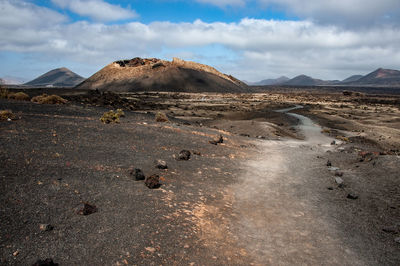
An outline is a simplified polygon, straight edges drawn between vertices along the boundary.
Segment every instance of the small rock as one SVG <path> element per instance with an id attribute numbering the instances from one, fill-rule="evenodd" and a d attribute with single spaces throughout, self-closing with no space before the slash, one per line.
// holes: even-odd
<path id="1" fill-rule="evenodd" d="M 166 162 L 162 160 L 157 160 L 156 163 L 156 168 L 163 169 L 168 169 L 168 167 Z"/>
<path id="2" fill-rule="evenodd" d="M 185 246 L 184 244 L 184 248 L 187 249 L 190 247 L 187 243 Z"/>
<path id="3" fill-rule="evenodd" d="M 58 263 L 54 263 L 52 259 L 48 258 L 45 260 L 39 260 L 35 262 L 35 263 L 31 265 L 34 266 L 56 266 L 60 265 Z"/>
<path id="4" fill-rule="evenodd" d="M 326 164 L 326 166 L 331 167 L 329 166 L 333 166 L 332 165 L 331 161 L 328 160 Z"/>
<path id="5" fill-rule="evenodd" d="M 96 212 L 97 212 L 97 207 L 94 205 L 88 204 L 90 203 L 85 202 L 83 208 L 78 211 L 77 213 L 80 215 L 84 215 L 84 216 L 92 214 Z"/>
<path id="6" fill-rule="evenodd" d="M 153 253 L 157 250 L 155 248 L 151 247 L 146 247 L 145 249 L 149 252 Z"/>
<path id="7" fill-rule="evenodd" d="M 130 171 L 130 175 L 134 177 L 136 181 L 143 180 L 145 179 L 145 176 L 142 170 L 140 169 L 136 168 Z"/>
<path id="8" fill-rule="evenodd" d="M 344 176 L 343 175 L 343 172 L 337 171 L 335 172 L 335 176 L 340 177 Z"/>
<path id="9" fill-rule="evenodd" d="M 328 190 L 333 190 L 335 188 L 331 187 L 327 187 Z"/>
<path id="10" fill-rule="evenodd" d="M 357 195 L 353 193 L 348 193 L 347 197 L 348 199 L 352 199 L 353 200 L 358 199 L 358 195 Z"/>
<path id="11" fill-rule="evenodd" d="M 159 183 L 160 177 L 158 175 L 154 174 L 155 175 L 152 175 L 148 177 L 147 176 L 145 180 L 145 184 L 148 188 L 152 189 L 159 188 L 161 186 L 160 181 Z"/>
<path id="12" fill-rule="evenodd" d="M 211 144 L 216 145 L 220 143 L 223 143 L 223 137 L 221 134 L 218 140 L 214 140 L 208 142 Z"/>
<path id="13" fill-rule="evenodd" d="M 194 155 L 201 156 L 201 153 L 198 151 L 193 151 L 193 153 Z"/>
<path id="14" fill-rule="evenodd" d="M 335 181 L 338 185 L 340 187 L 342 187 L 344 182 L 342 178 L 338 177 L 337 178 L 336 176 Z"/>
<path id="15" fill-rule="evenodd" d="M 336 141 L 334 139 L 331 143 L 331 145 L 336 145 Z"/>
<path id="16" fill-rule="evenodd" d="M 397 227 L 393 226 L 388 226 L 383 228 L 382 227 L 382 231 L 386 232 L 387 233 L 397 234 L 398 232 Z"/>
<path id="17" fill-rule="evenodd" d="M 178 156 L 179 161 L 180 160 L 189 160 L 191 156 L 191 152 L 187 150 L 181 150 Z"/>
<path id="18" fill-rule="evenodd" d="M 40 230 L 45 232 L 46 231 L 50 231 L 54 229 L 54 227 L 52 225 L 48 224 L 40 224 L 39 226 Z"/>
<path id="19" fill-rule="evenodd" d="M 395 242 L 399 244 L 400 244 L 400 237 L 398 237 L 394 239 Z"/>
<path id="20" fill-rule="evenodd" d="M 341 170 L 337 167 L 329 167 L 328 170 L 331 171 L 336 171 Z"/>
<path id="21" fill-rule="evenodd" d="M 19 255 L 19 250 L 16 250 L 13 254 L 14 257 Z"/>

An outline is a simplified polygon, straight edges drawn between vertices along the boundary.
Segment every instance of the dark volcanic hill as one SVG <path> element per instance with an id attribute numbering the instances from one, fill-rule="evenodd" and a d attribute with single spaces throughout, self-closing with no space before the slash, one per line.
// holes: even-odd
<path id="1" fill-rule="evenodd" d="M 294 78 L 289 80 L 289 81 L 283 83 L 283 85 L 300 86 L 310 86 L 321 85 L 327 83 L 324 81 L 319 79 L 315 79 L 311 77 L 304 75 L 299 75 Z"/>
<path id="2" fill-rule="evenodd" d="M 282 84 L 290 80 L 289 78 L 285 76 L 281 76 L 281 77 L 274 79 L 268 79 L 262 80 L 258 82 L 253 82 L 247 84 L 251 85 L 259 86 L 270 85 L 277 85 Z"/>
<path id="3" fill-rule="evenodd" d="M 364 76 L 360 75 L 354 75 L 352 76 L 351 76 L 341 81 L 341 83 L 345 83 L 358 81 L 358 80 Z"/>
<path id="4" fill-rule="evenodd" d="M 179 59 L 175 57 L 172 62 L 153 58 L 149 59 L 134 58 L 130 60 L 123 60 L 114 62 L 108 65 L 96 73 L 81 84 L 76 88 L 83 89 L 96 89 L 110 91 L 124 91 L 128 92 L 137 91 L 161 91 L 184 92 L 245 92 L 250 90 L 246 84 L 231 76 L 223 74 L 209 66 Z"/>
<path id="5" fill-rule="evenodd" d="M 86 79 L 66 68 L 59 68 L 50 71 L 31 81 L 24 84 L 24 85 L 35 86 L 45 86 L 66 87 L 72 87 L 77 85 L 85 80 Z"/>
<path id="6" fill-rule="evenodd" d="M 400 85 L 400 71 L 397 70 L 385 69 L 380 68 L 362 77 L 356 81 L 345 84 L 356 85 L 384 85 L 388 86 L 393 85 Z"/>

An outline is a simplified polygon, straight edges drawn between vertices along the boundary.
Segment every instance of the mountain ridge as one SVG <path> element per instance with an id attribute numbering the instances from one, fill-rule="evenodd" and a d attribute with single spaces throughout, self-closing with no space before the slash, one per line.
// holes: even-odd
<path id="1" fill-rule="evenodd" d="M 32 86 L 45 86 L 66 87 L 73 87 L 84 81 L 86 79 L 81 76 L 73 72 L 67 68 L 66 67 L 63 67 L 55 69 L 49 71 L 42 75 L 26 83 L 23 85 Z"/>

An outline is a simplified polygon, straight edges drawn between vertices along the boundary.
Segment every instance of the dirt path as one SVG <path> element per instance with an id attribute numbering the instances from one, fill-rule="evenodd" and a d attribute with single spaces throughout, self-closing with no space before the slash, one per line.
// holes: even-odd
<path id="1" fill-rule="evenodd" d="M 244 165 L 245 172 L 240 182 L 234 186 L 235 202 L 233 207 L 237 217 L 240 217 L 234 229 L 239 237 L 239 240 L 261 265 L 365 265 L 369 263 L 363 261 L 353 249 L 339 228 L 339 223 L 330 219 L 329 208 L 325 208 L 324 195 L 328 191 L 326 185 L 321 180 L 321 176 L 327 171 L 326 162 L 322 157 L 329 149 L 333 149 L 329 143 L 333 140 L 321 134 L 321 128 L 304 116 L 290 114 L 301 120 L 300 130 L 305 134 L 306 141 L 289 140 L 281 141 L 260 141 L 261 149 L 258 160 L 249 161 Z"/>

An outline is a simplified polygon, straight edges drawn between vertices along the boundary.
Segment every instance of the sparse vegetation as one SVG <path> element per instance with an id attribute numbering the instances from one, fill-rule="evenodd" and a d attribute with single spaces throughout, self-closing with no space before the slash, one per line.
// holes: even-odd
<path id="1" fill-rule="evenodd" d="M 0 121 L 7 121 L 9 119 L 13 120 L 14 118 L 15 120 L 15 115 L 11 112 L 13 111 L 7 110 L 1 110 L 0 113 Z"/>
<path id="2" fill-rule="evenodd" d="M 23 92 L 18 92 L 16 93 L 9 93 L 7 96 L 8 99 L 12 99 L 22 101 L 28 101 L 30 100 L 30 96 L 27 94 Z"/>
<path id="3" fill-rule="evenodd" d="M 125 115 L 122 109 L 117 109 L 117 111 L 110 110 L 110 111 L 104 113 L 102 117 L 101 116 L 100 121 L 104 123 L 104 124 L 115 123 L 120 123 L 120 117 L 124 117 Z"/>
<path id="4" fill-rule="evenodd" d="M 33 102 L 41 104 L 64 104 L 68 102 L 67 100 L 57 95 L 50 95 L 44 94 L 42 95 L 33 97 L 31 100 Z"/>
<path id="5" fill-rule="evenodd" d="M 169 122 L 169 120 L 167 116 L 163 113 L 161 112 L 157 112 L 155 116 L 156 123 L 157 122 Z"/>
<path id="6" fill-rule="evenodd" d="M 0 99 L 7 99 L 9 94 L 9 91 L 5 88 L 0 87 Z"/>

